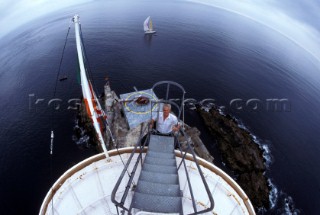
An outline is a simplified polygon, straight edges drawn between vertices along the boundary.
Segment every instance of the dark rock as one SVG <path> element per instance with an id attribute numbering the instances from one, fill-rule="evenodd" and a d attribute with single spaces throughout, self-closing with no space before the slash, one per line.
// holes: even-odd
<path id="1" fill-rule="evenodd" d="M 256 210 L 262 207 L 269 208 L 269 200 L 270 188 L 268 184 L 267 179 L 264 175 L 266 168 L 263 156 L 263 151 L 255 141 L 247 130 L 240 128 L 236 120 L 232 116 L 220 114 L 217 108 L 212 108 L 208 111 L 203 110 L 201 107 L 197 107 L 197 111 L 202 117 L 207 127 L 217 140 L 222 157 L 228 168 L 230 168 L 237 176 L 236 180 L 246 193 L 250 199 Z"/>
<path id="2" fill-rule="evenodd" d="M 255 207 L 256 209 L 263 206 L 267 208 L 268 206 L 269 208 L 269 196 L 270 188 L 266 179 L 262 172 L 256 172 L 252 171 L 254 172 L 243 173 L 239 175 L 237 181 L 241 187 L 245 190 L 252 203 Z"/>
<path id="3" fill-rule="evenodd" d="M 81 105 L 78 106 L 77 115 L 77 125 L 74 129 L 74 133 L 75 141 L 78 142 L 86 136 L 89 137 L 86 141 L 83 141 L 88 145 L 86 146 L 92 148 L 90 147 L 96 148 L 97 151 L 99 151 L 99 147 L 97 143 L 98 141 L 94 128 L 92 124 L 92 120 L 89 117 L 86 111 L 85 106 L 83 101 L 82 99 Z"/>
<path id="4" fill-rule="evenodd" d="M 193 149 L 197 155 L 206 160 L 210 162 L 213 162 L 214 158 L 212 157 L 210 153 L 205 146 L 200 138 L 200 131 L 195 127 L 191 127 L 185 124 L 184 126 L 186 134 L 190 137 L 190 142 L 189 142 L 193 148 Z M 179 136 L 179 141 L 181 144 L 182 150 L 184 151 L 188 151 L 187 143 L 188 139 L 186 136 L 181 136 L 183 135 Z"/>

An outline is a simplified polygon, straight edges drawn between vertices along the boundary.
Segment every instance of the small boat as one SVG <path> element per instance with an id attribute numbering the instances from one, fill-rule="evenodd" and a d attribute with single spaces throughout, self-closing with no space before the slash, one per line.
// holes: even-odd
<path id="1" fill-rule="evenodd" d="M 153 34 L 157 32 L 153 30 L 153 26 L 152 21 L 150 16 L 148 16 L 144 22 L 143 25 L 145 33 L 146 34 Z"/>
<path id="2" fill-rule="evenodd" d="M 66 76 L 62 76 L 58 79 L 61 81 L 67 80 L 67 76 L 65 75 Z"/>

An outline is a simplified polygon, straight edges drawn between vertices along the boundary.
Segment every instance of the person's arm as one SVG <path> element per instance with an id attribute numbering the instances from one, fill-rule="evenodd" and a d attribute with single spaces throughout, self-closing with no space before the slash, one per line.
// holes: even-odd
<path id="1" fill-rule="evenodd" d="M 151 128 L 149 129 L 152 129 L 155 121 L 154 119 L 151 119 L 149 127 Z"/>
<path id="2" fill-rule="evenodd" d="M 174 132 L 179 131 L 180 127 L 180 124 L 178 123 L 178 119 L 175 117 L 174 123 L 172 127 L 172 132 Z"/>
<path id="3" fill-rule="evenodd" d="M 179 131 L 180 127 L 180 124 L 176 123 L 178 124 L 173 125 L 172 131 L 174 132 Z"/>

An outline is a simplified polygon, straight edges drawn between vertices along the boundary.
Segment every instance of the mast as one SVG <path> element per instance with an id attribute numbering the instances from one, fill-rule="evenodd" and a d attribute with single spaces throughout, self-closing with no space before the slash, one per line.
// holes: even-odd
<path id="1" fill-rule="evenodd" d="M 95 130 L 99 141 L 105 154 L 106 158 L 109 158 L 109 156 L 102 133 L 101 124 L 101 116 L 105 116 L 105 115 L 98 100 L 96 98 L 90 81 L 88 81 L 83 58 L 83 53 L 82 42 L 80 36 L 80 20 L 78 15 L 74 15 L 73 21 L 75 25 L 75 33 L 78 58 L 80 69 L 81 84 L 82 88 L 83 97 L 87 113 L 91 119 Z"/>

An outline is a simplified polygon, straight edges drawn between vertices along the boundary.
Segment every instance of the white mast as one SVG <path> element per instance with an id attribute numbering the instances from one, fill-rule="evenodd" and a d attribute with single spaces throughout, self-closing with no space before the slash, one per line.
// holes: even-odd
<path id="1" fill-rule="evenodd" d="M 98 139 L 103 149 L 106 158 L 110 157 L 109 156 L 101 131 L 101 129 L 100 125 L 98 121 L 99 115 L 102 113 L 104 116 L 103 110 L 99 109 L 100 105 L 98 100 L 95 99 L 94 94 L 91 83 L 88 81 L 84 64 L 83 57 L 83 50 L 80 35 L 80 28 L 79 21 L 80 23 L 79 16 L 75 15 L 73 20 L 75 24 L 75 30 L 76 42 L 79 64 L 80 68 L 80 72 L 82 91 L 87 112 L 87 113 L 92 120 Z"/>

